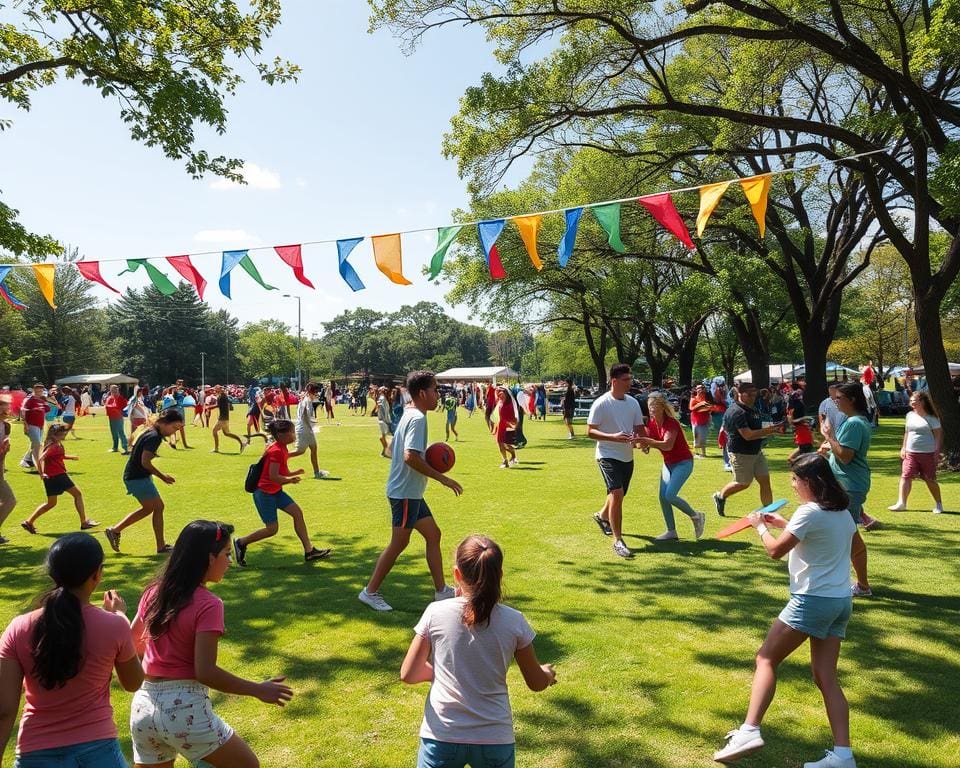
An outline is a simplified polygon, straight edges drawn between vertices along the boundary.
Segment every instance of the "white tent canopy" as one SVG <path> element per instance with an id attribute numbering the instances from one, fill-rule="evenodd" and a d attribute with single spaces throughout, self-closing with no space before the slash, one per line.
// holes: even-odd
<path id="1" fill-rule="evenodd" d="M 791 380 L 797 376 L 803 375 L 804 369 L 802 365 L 795 367 L 793 363 L 781 363 L 769 365 L 768 367 L 770 383 L 779 383 L 786 380 Z M 752 382 L 752 373 L 749 369 L 734 376 L 734 382 Z"/>
<path id="2" fill-rule="evenodd" d="M 118 373 L 108 373 L 106 374 L 88 374 L 64 377 L 56 380 L 56 385 L 71 385 L 94 384 L 102 386 L 129 384 L 138 384 L 139 380 L 137 378 Z"/>
<path id="3" fill-rule="evenodd" d="M 952 363 L 951 361 L 948 365 L 950 375 L 953 376 L 960 375 L 960 363 Z M 910 369 L 917 376 L 925 376 L 925 368 L 922 364 L 918 366 L 915 366 Z"/>
<path id="4" fill-rule="evenodd" d="M 435 375 L 438 381 L 481 381 L 491 380 L 495 385 L 498 378 L 515 379 L 520 375 L 509 367 L 493 366 L 491 367 L 466 367 L 452 368 Z"/>

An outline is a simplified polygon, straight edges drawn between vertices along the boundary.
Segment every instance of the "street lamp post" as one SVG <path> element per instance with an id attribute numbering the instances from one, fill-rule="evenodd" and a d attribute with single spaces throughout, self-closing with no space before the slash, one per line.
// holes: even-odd
<path id="1" fill-rule="evenodd" d="M 301 346 L 301 335 L 302 331 L 301 324 L 301 297 L 297 295 L 283 294 L 284 297 L 289 298 L 296 299 L 298 311 L 297 320 L 297 385 L 298 389 L 303 389 L 301 366 L 302 359 Z"/>

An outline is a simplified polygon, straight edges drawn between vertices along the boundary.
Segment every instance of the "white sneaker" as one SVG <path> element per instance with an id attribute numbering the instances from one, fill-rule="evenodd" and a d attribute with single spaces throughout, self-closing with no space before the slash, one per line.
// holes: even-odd
<path id="1" fill-rule="evenodd" d="M 727 472 L 733 472 L 733 467 L 729 464 L 725 464 L 724 467 L 724 471 Z"/>
<path id="2" fill-rule="evenodd" d="M 626 546 L 622 539 L 619 539 L 614 542 L 613 547 L 614 553 L 621 557 L 627 558 L 631 558 L 633 555 L 632 551 Z"/>
<path id="3" fill-rule="evenodd" d="M 695 533 L 695 537 L 698 541 L 703 535 L 705 526 L 705 514 L 701 512 L 697 512 L 691 519 L 693 523 Z"/>
<path id="4" fill-rule="evenodd" d="M 439 601 L 454 598 L 455 596 L 455 592 L 454 588 L 446 584 L 442 589 L 434 593 L 434 600 Z"/>
<path id="5" fill-rule="evenodd" d="M 905 511 L 907 508 L 905 504 L 901 502 L 897 502 L 896 504 L 888 506 L 887 509 L 891 511 Z"/>
<path id="6" fill-rule="evenodd" d="M 804 768 L 856 768 L 856 762 L 854 758 L 844 759 L 840 758 L 832 751 L 826 749 L 824 758 L 814 762 L 808 762 L 804 763 Z"/>
<path id="7" fill-rule="evenodd" d="M 321 469 L 314 473 L 314 479 L 324 479 L 330 476 L 330 472 L 326 470 Z"/>
<path id="8" fill-rule="evenodd" d="M 747 732 L 735 728 L 726 735 L 727 742 L 723 748 L 715 752 L 713 758 L 715 762 L 731 763 L 762 748 L 764 743 L 759 730 Z"/>
<path id="9" fill-rule="evenodd" d="M 385 601 L 382 595 L 379 591 L 373 593 L 369 593 L 365 586 L 359 594 L 359 600 L 373 609 L 380 612 L 391 611 L 392 607 Z"/>
<path id="10" fill-rule="evenodd" d="M 679 538 L 677 532 L 668 530 L 653 539 L 657 541 L 661 542 L 677 540 Z"/>
<path id="11" fill-rule="evenodd" d="M 936 504 L 933 510 L 932 509 L 933 514 L 942 514 L 944 511 L 942 504 Z"/>
<path id="12" fill-rule="evenodd" d="M 516 457 L 510 460 L 510 465 L 513 466 L 517 466 L 519 463 L 519 461 Z"/>

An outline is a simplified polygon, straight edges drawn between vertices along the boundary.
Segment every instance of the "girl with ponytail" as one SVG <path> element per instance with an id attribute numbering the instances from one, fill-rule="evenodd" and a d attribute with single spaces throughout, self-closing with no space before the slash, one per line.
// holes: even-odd
<path id="1" fill-rule="evenodd" d="M 529 689 L 540 692 L 557 681 L 553 665 L 539 663 L 532 644 L 535 634 L 521 612 L 500 603 L 503 559 L 502 549 L 486 536 L 472 535 L 463 540 L 456 550 L 454 572 L 457 598 L 430 603 L 415 628 L 415 635 L 401 667 L 401 680 L 406 683 L 431 682 L 420 732 L 419 768 L 456 768 L 491 765 L 513 768 L 515 761 L 515 741 L 506 678 L 511 659 L 515 659 Z"/>
<path id="2" fill-rule="evenodd" d="M 38 600 L 38 609 L 14 619 L 0 638 L 0 755 L 6 747 L 19 707 L 21 689 L 26 692 L 17 741 L 15 768 L 44 768 L 54 765 L 66 768 L 116 768 L 127 765 L 119 746 L 109 694 L 113 670 L 124 690 L 135 691 L 144 679 L 134 645 L 123 599 L 113 590 L 104 592 L 102 610 L 89 601 L 102 580 L 104 555 L 101 545 L 87 533 L 71 533 L 56 540 L 47 554 L 46 569 L 55 585 Z"/>

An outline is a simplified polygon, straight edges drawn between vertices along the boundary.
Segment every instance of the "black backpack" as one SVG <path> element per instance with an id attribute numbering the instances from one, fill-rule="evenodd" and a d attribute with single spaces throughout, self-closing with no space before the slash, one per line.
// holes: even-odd
<path id="1" fill-rule="evenodd" d="M 244 484 L 245 491 L 249 493 L 254 493 L 257 489 L 258 484 L 262 475 L 263 468 L 265 463 L 266 454 L 265 452 L 256 463 L 249 465 Z"/>

